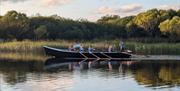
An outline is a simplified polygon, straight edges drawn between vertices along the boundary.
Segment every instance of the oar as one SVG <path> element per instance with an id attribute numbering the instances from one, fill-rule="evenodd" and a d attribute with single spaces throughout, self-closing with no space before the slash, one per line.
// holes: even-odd
<path id="1" fill-rule="evenodd" d="M 99 59 L 101 58 L 96 55 L 92 53 L 90 53 L 98 59 Z"/>
<path id="2" fill-rule="evenodd" d="M 83 59 L 83 60 L 78 63 L 80 63 L 84 62 L 88 59 Z"/>
<path id="3" fill-rule="evenodd" d="M 91 64 L 92 64 L 98 61 L 100 59 L 96 59 L 92 61 L 89 61 L 88 66 L 88 68 L 91 68 Z"/>
<path id="4" fill-rule="evenodd" d="M 84 58 L 88 59 L 89 58 L 82 53 L 80 53 Z"/>
<path id="5" fill-rule="evenodd" d="M 101 54 L 109 58 L 110 59 L 111 59 L 113 58 L 109 56 L 101 52 L 100 51 Z"/>
<path id="6" fill-rule="evenodd" d="M 100 60 L 101 59 L 96 59 L 91 62 L 93 63 Z"/>

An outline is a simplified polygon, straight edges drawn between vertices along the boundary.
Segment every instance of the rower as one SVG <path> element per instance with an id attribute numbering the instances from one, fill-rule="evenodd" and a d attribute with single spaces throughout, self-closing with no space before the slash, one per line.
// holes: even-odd
<path id="1" fill-rule="evenodd" d="M 120 48 L 120 50 L 122 53 L 125 49 L 125 45 L 123 41 L 122 40 L 119 44 Z"/>
<path id="2" fill-rule="evenodd" d="M 69 46 L 68 50 L 70 51 L 74 51 L 74 50 L 73 46 Z"/>
<path id="3" fill-rule="evenodd" d="M 81 44 L 79 43 L 77 43 L 74 45 L 73 46 L 74 49 L 82 47 L 81 46 Z"/>
<path id="4" fill-rule="evenodd" d="M 92 48 L 92 46 L 89 46 L 88 51 L 90 53 L 94 53 L 92 52 L 96 49 Z"/>
<path id="5" fill-rule="evenodd" d="M 81 45 L 80 43 L 77 43 L 73 45 L 73 49 L 76 51 L 80 51 Z"/>
<path id="6" fill-rule="evenodd" d="M 79 51 L 80 53 L 84 52 L 84 48 L 81 46 L 80 45 Z"/>
<path id="7" fill-rule="evenodd" d="M 112 46 L 110 45 L 108 49 L 108 52 L 112 52 Z"/>

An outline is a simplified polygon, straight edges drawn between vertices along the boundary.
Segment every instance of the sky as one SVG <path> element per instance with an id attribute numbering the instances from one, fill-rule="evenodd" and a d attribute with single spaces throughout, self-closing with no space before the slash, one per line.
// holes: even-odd
<path id="1" fill-rule="evenodd" d="M 34 16 L 38 14 L 42 15 L 43 16 L 57 15 L 62 17 L 74 19 L 74 20 L 81 19 L 86 19 L 90 21 L 95 21 L 105 15 L 115 15 L 113 14 L 119 15 L 122 17 L 126 16 L 135 15 L 146 10 L 155 8 L 162 9 L 173 9 L 177 10 L 180 9 L 180 0 L 0 0 L 0 15 L 4 15 L 8 11 L 12 10 L 16 10 L 17 12 L 26 13 L 28 17 L 29 16 Z"/>

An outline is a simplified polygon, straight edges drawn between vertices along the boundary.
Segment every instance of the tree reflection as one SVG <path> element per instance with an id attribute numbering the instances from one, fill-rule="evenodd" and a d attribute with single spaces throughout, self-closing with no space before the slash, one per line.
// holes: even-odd
<path id="1" fill-rule="evenodd" d="M 16 85 L 14 84 L 24 82 L 27 80 L 27 74 L 30 72 L 34 72 L 43 70 L 42 69 L 42 62 L 36 62 L 30 61 L 26 62 L 11 60 L 0 60 L 0 74 L 2 74 L 3 80 L 7 83 L 12 85 Z"/>
<path id="2" fill-rule="evenodd" d="M 180 64 L 171 64 L 173 65 L 166 66 L 162 66 L 158 75 L 159 75 L 159 79 L 163 80 L 161 81 L 168 84 L 174 83 L 175 84 L 180 84 Z"/>
<path id="3" fill-rule="evenodd" d="M 171 86 L 175 85 L 180 84 L 180 63 L 178 62 L 142 62 L 144 63 L 139 63 L 137 68 L 136 67 L 135 80 L 140 84 L 141 84 L 154 87 L 158 86 L 167 85 Z"/>

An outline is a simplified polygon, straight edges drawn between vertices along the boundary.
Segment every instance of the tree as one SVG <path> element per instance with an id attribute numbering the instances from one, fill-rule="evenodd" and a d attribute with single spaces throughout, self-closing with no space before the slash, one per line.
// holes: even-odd
<path id="1" fill-rule="evenodd" d="M 150 33 L 151 34 L 149 35 L 154 37 L 157 33 L 158 35 L 159 29 L 158 30 L 159 21 L 159 15 L 160 17 L 159 12 L 157 9 L 151 9 L 153 10 L 149 10 L 149 11 L 138 14 L 133 20 L 134 24 L 135 24 L 140 27 L 144 29 L 146 31 Z"/>
<path id="2" fill-rule="evenodd" d="M 38 27 L 38 28 L 34 30 L 35 38 L 35 39 L 39 40 L 40 39 L 46 39 L 48 36 L 47 29 L 45 25 L 42 25 Z"/>
<path id="3" fill-rule="evenodd" d="M 98 23 L 111 23 L 118 19 L 120 19 L 120 16 L 116 15 L 107 15 L 102 17 L 100 18 L 102 19 L 98 19 L 97 22 Z"/>
<path id="4" fill-rule="evenodd" d="M 121 18 L 120 18 L 116 20 L 116 24 L 121 26 L 125 26 L 134 19 L 134 16 L 129 16 Z"/>
<path id="5" fill-rule="evenodd" d="M 127 34 L 128 38 L 131 37 L 144 37 L 148 36 L 148 32 L 143 30 L 144 29 L 140 27 L 135 24 L 131 21 L 132 22 L 129 22 L 126 26 Z"/>
<path id="6" fill-rule="evenodd" d="M 180 9 L 178 10 L 177 11 L 177 16 L 179 16 L 180 18 Z"/>
<path id="7" fill-rule="evenodd" d="M 1 28 L 3 32 L 3 36 L 4 34 L 3 38 L 6 39 L 16 39 L 20 40 L 26 38 L 26 33 L 29 29 L 29 20 L 27 16 L 25 14 L 16 12 L 17 11 L 10 11 L 6 14 L 4 14 L 6 15 L 2 17 L 0 23 L 1 21 Z"/>
<path id="8" fill-rule="evenodd" d="M 122 17 L 122 18 L 118 15 L 108 15 L 101 17 L 102 18 L 96 21 L 98 22 L 91 22 L 85 19 L 74 20 L 62 17 L 57 15 L 45 16 L 38 15 L 38 16 L 31 17 L 27 17 L 25 14 L 16 12 L 17 11 L 11 11 L 7 12 L 4 16 L 0 16 L 0 38 L 2 39 L 10 40 L 15 39 L 19 40 L 28 39 L 35 39 L 39 40 L 48 39 L 52 40 L 61 39 L 70 39 L 68 40 L 74 39 L 72 40 L 81 39 L 85 40 L 100 39 L 110 39 L 125 38 L 138 37 L 136 38 L 145 37 L 149 37 L 153 38 L 155 36 L 160 37 L 160 33 L 161 33 L 173 35 L 174 36 L 179 36 L 179 18 L 180 14 L 180 10 L 176 11 L 171 9 L 169 10 L 161 10 L 154 9 L 144 12 L 140 13 L 136 16 L 132 16 Z M 161 28 L 161 32 L 160 31 L 160 27 Z"/>
<path id="9" fill-rule="evenodd" d="M 164 22 L 160 23 L 159 27 L 161 32 L 165 35 L 170 36 L 176 36 L 180 37 L 180 17 L 178 16 L 174 16 L 171 20 L 169 19 L 165 20 Z"/>

